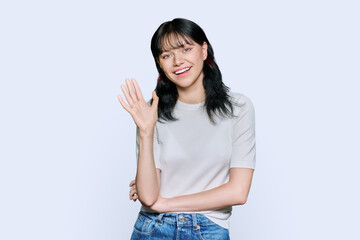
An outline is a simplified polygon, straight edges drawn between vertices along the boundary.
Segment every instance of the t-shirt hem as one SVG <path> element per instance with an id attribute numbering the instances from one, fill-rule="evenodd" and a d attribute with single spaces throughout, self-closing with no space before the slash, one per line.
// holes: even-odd
<path id="1" fill-rule="evenodd" d="M 244 168 L 255 169 L 255 165 L 246 165 L 242 164 L 244 165 L 238 164 L 232 164 L 231 163 L 230 168 Z"/>
<path id="2" fill-rule="evenodd" d="M 218 225 L 224 228 L 229 229 L 229 219 L 232 213 L 231 211 L 229 212 L 223 213 L 225 212 L 207 211 L 194 211 L 192 212 L 185 212 L 188 213 L 196 213 L 201 214 L 208 218 L 209 220 Z M 150 213 L 159 213 L 155 211 L 150 209 L 150 208 L 143 206 L 141 206 L 140 211 L 142 211 Z M 215 214 L 220 214 L 225 218 L 221 219 L 211 216 Z M 171 213 L 185 213 L 183 212 L 168 212 Z"/>

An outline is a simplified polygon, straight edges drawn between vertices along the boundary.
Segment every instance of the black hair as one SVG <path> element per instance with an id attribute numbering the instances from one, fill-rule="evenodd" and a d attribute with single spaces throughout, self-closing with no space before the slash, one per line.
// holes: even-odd
<path id="1" fill-rule="evenodd" d="M 213 49 L 204 32 L 197 24 L 189 20 L 181 18 L 176 18 L 171 21 L 165 22 L 161 24 L 154 34 L 151 40 L 151 49 L 159 75 L 155 89 L 156 93 L 159 98 L 158 109 L 158 121 L 163 122 L 160 120 L 171 121 L 179 120 L 172 115 L 173 109 L 177 101 L 178 95 L 176 85 L 166 77 L 158 62 L 160 56 L 165 49 L 165 46 L 169 46 L 172 48 L 178 48 L 182 46 L 184 41 L 190 45 L 191 41 L 192 40 L 202 46 L 205 41 L 207 44 L 207 57 L 204 61 L 203 70 L 204 75 L 203 82 L 206 98 L 204 106 L 205 105 L 207 113 L 211 122 L 215 124 L 214 114 L 219 117 L 235 117 L 233 114 L 233 104 L 237 103 L 230 101 L 229 88 L 222 82 L 222 75 L 218 66 L 215 61 Z M 152 104 L 153 100 L 151 98 L 150 103 Z M 174 44 L 174 39 L 177 41 Z"/>

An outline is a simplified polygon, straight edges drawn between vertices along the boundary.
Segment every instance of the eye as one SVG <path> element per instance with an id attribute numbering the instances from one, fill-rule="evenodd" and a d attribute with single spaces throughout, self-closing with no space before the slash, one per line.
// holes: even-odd
<path id="1" fill-rule="evenodd" d="M 184 52 L 187 52 L 191 50 L 191 48 L 186 48 L 185 47 Z"/>
<path id="2" fill-rule="evenodd" d="M 161 57 L 164 59 L 166 59 L 170 57 L 170 54 L 166 54 Z"/>

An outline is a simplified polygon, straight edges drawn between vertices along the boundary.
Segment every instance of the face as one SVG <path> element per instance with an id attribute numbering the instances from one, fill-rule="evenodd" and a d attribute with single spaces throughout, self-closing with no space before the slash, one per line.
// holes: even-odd
<path id="1" fill-rule="evenodd" d="M 204 76 L 203 71 L 203 67 L 204 61 L 207 57 L 207 45 L 205 41 L 201 46 L 189 38 L 187 42 L 182 38 L 181 43 L 178 48 L 166 48 L 159 57 L 158 61 L 161 68 L 169 80 L 176 84 L 177 88 L 183 90 L 194 87 L 203 87 L 202 81 Z"/>

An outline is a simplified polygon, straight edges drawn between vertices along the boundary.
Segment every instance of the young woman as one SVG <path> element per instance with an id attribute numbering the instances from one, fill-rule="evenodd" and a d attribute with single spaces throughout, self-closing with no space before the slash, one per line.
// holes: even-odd
<path id="1" fill-rule="evenodd" d="M 137 126 L 137 171 L 135 181 L 131 182 L 130 199 L 140 201 L 142 206 L 135 224 L 131 239 L 229 239 L 229 219 L 233 206 L 245 204 L 249 193 L 255 164 L 255 135 L 254 110 L 251 100 L 242 94 L 229 91 L 222 81 L 221 73 L 215 61 L 213 49 L 204 32 L 198 25 L 191 21 L 177 18 L 161 25 L 153 35 L 151 43 L 151 49 L 159 74 L 157 85 L 150 101 L 146 102 L 135 79 L 126 79 L 126 84 L 121 87 L 127 102 L 119 95 L 118 98 L 123 108 L 130 113 Z"/>

